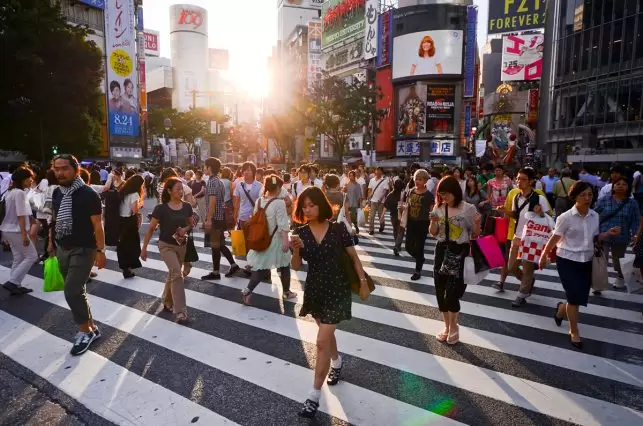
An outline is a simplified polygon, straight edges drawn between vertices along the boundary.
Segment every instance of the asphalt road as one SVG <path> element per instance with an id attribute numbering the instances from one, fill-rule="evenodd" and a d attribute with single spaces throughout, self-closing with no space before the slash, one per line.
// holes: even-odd
<path id="1" fill-rule="evenodd" d="M 148 260 L 132 280 L 122 279 L 113 249 L 108 252 L 108 265 L 88 286 L 89 299 L 103 335 L 82 358 L 67 355 L 76 330 L 62 293 L 42 293 L 42 265 L 35 265 L 23 284 L 36 290 L 30 295 L 17 298 L 0 291 L 0 398 L 0 424 L 18 425 L 145 424 L 207 424 L 282 425 L 309 424 L 295 415 L 311 386 L 315 352 L 316 327 L 310 318 L 299 317 L 305 271 L 293 274 L 292 288 L 300 293 L 296 300 L 283 302 L 278 278 L 273 270 L 272 284 L 259 284 L 250 307 L 241 306 L 240 290 L 248 283 L 244 276 L 213 282 L 198 279 L 212 268 L 208 249 L 203 247 L 203 233 L 194 235 L 200 257 L 185 283 L 191 322 L 187 328 L 173 323 L 158 299 L 168 273 L 154 245 L 150 245 Z M 378 289 L 366 302 L 353 300 L 353 319 L 338 326 L 337 343 L 346 363 L 341 384 L 324 390 L 316 424 L 414 425 L 441 424 L 500 425 L 643 425 L 643 296 L 608 290 L 600 297 L 590 296 L 590 305 L 582 310 L 581 331 L 585 344 L 582 353 L 569 346 L 566 324 L 556 328 L 551 317 L 556 303 L 565 298 L 554 268 L 538 272 L 535 290 L 527 305 L 517 309 L 510 306 L 518 287 L 516 279 L 509 279 L 504 293 L 498 293 L 489 285 L 499 277 L 491 273 L 481 285 L 469 286 L 462 300 L 461 343 L 453 347 L 437 341 L 434 335 L 441 330 L 432 277 L 434 241 L 426 242 L 426 263 L 422 279 L 412 283 L 413 260 L 406 254 L 393 256 L 390 229 L 371 238 L 362 233 L 357 251 Z M 11 254 L 0 254 L 0 281 L 7 280 Z"/>

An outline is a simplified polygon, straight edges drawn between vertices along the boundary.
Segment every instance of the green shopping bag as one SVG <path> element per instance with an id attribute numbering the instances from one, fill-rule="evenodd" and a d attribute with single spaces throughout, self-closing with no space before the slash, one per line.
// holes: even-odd
<path id="1" fill-rule="evenodd" d="M 64 279 L 59 269 L 59 264 L 57 259 L 54 255 L 54 257 L 49 257 L 45 260 L 44 265 L 44 283 L 43 290 L 44 292 L 61 291 L 64 289 Z"/>

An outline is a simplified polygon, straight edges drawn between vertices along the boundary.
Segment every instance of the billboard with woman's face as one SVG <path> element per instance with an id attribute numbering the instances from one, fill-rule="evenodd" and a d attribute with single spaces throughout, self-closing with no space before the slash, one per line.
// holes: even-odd
<path id="1" fill-rule="evenodd" d="M 463 41 L 463 31 L 457 30 L 436 30 L 434 31 L 423 31 L 395 37 L 393 43 L 393 79 L 415 76 L 452 75 L 462 75 Z"/>

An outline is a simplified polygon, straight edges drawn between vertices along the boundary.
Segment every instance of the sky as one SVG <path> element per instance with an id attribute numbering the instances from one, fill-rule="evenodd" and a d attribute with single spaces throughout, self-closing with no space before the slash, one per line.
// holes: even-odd
<path id="1" fill-rule="evenodd" d="M 165 0 L 147 0 L 144 4 L 144 28 L 160 31 L 160 42 L 161 56 L 170 58 L 169 17 L 169 7 L 173 4 L 189 3 L 208 9 L 209 47 L 229 49 L 230 54 L 230 70 L 229 75 L 236 84 L 252 92 L 265 94 L 268 80 L 267 71 L 267 59 L 276 43 L 277 31 L 277 0 L 193 0 L 189 1 Z M 486 37 L 486 22 L 488 11 L 488 0 L 474 0 L 474 4 L 479 6 L 478 44 L 483 47 Z"/>

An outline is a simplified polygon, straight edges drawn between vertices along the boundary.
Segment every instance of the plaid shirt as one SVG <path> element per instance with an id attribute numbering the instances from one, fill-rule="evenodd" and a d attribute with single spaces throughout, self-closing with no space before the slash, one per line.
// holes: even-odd
<path id="1" fill-rule="evenodd" d="M 219 177 L 215 176 L 211 176 L 207 182 L 206 191 L 206 205 L 209 210 L 210 204 L 210 197 L 212 196 L 216 197 L 216 201 L 214 214 L 210 211 L 208 211 L 208 217 L 210 217 L 215 221 L 223 220 L 224 216 L 223 207 L 224 203 L 225 189 L 223 184 Z"/>
<path id="2" fill-rule="evenodd" d="M 611 228 L 617 226 L 621 227 L 621 235 L 608 238 L 605 243 L 629 243 L 633 235 L 636 235 L 640 222 L 640 212 L 638 204 L 634 199 L 630 198 L 620 202 L 615 200 L 613 196 L 603 198 L 599 199 L 594 209 L 599 215 L 600 219 L 599 231 L 602 233 L 607 231 Z M 612 215 L 624 202 L 625 204 L 621 210 Z M 603 219 L 611 215 L 609 219 L 605 220 Z"/>

